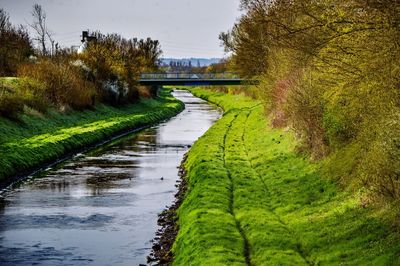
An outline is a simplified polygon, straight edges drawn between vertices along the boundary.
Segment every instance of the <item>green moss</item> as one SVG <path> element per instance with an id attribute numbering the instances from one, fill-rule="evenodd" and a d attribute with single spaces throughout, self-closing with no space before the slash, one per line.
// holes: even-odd
<path id="1" fill-rule="evenodd" d="M 146 99 L 137 104 L 124 106 L 118 108 L 105 105 L 101 105 L 97 106 L 96 110 L 74 111 L 67 114 L 63 114 L 58 112 L 49 112 L 49 114 L 43 117 L 27 115 L 22 115 L 19 122 L 14 122 L 0 117 L 0 180 L 16 174 L 20 172 L 53 160 L 69 152 L 102 140 L 118 132 L 129 129 L 151 124 L 172 116 L 184 108 L 183 103 L 173 98 L 168 91 L 163 91 L 158 99 Z"/>
<path id="2" fill-rule="evenodd" d="M 362 206 L 357 196 L 340 190 L 331 180 L 321 177 L 321 164 L 312 163 L 305 157 L 295 152 L 296 141 L 290 133 L 270 128 L 263 112 L 263 106 L 258 102 L 242 96 L 217 93 L 197 88 L 190 90 L 195 94 L 224 108 L 225 114 L 208 132 L 195 143 L 189 153 L 185 166 L 187 170 L 188 192 L 178 212 L 179 232 L 173 248 L 175 265 L 244 265 L 249 263 L 253 265 L 305 265 L 310 264 L 333 265 L 392 265 L 399 264 L 400 240 L 399 235 L 391 229 L 390 223 L 380 217 L 376 209 Z"/>

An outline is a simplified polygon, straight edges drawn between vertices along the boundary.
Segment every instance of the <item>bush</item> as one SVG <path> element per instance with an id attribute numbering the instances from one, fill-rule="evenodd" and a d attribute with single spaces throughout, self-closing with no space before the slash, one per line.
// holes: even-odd
<path id="1" fill-rule="evenodd" d="M 7 118 L 14 120 L 18 120 L 18 114 L 22 112 L 25 106 L 27 106 L 40 112 L 44 112 L 48 106 L 48 102 L 40 93 L 41 89 L 38 83 L 27 80 L 20 79 L 14 78 L 2 78 L 0 85 L 0 115 Z"/>
<path id="2" fill-rule="evenodd" d="M 17 114 L 23 110 L 24 104 L 24 99 L 14 92 L 10 92 L 6 90 L 8 89 L 4 88 L 0 88 L 0 115 L 7 118 L 14 120 L 18 119 L 17 118 Z"/>
<path id="3" fill-rule="evenodd" d="M 87 108 L 94 105 L 96 92 L 93 83 L 86 80 L 80 68 L 72 65 L 67 61 L 58 62 L 55 60 L 43 59 L 35 64 L 27 64 L 20 67 L 19 72 L 19 76 L 30 79 L 41 85 L 36 91 L 38 97 L 43 97 L 59 108 L 71 107 L 77 109 Z"/>
<path id="4" fill-rule="evenodd" d="M 287 99 L 285 107 L 285 112 L 288 116 L 290 123 L 300 140 L 303 148 L 311 152 L 312 157 L 316 158 L 320 158 L 328 153 L 328 148 L 325 135 L 325 130 L 322 124 L 323 118 L 324 108 L 322 99 L 324 91 L 323 87 L 318 85 L 311 75 L 304 75 L 304 77 L 297 82 L 287 93 Z"/>

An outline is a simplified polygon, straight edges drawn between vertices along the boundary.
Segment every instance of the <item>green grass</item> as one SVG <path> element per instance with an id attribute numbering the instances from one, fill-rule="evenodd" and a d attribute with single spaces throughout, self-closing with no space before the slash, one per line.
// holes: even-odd
<path id="1" fill-rule="evenodd" d="M 0 118 L 0 180 L 17 174 L 23 171 L 54 160 L 67 153 L 83 147 L 100 141 L 120 131 L 136 128 L 157 122 L 174 115 L 184 108 L 183 103 L 172 97 L 168 91 L 164 90 L 157 99 L 146 99 L 137 104 L 128 105 L 118 108 L 105 105 L 98 105 L 95 110 L 77 111 L 73 111 L 67 114 L 51 111 L 43 117 L 23 114 L 19 118 L 20 122 L 15 122 L 4 118 Z"/>
<path id="2" fill-rule="evenodd" d="M 400 265 L 400 236 L 391 226 L 390 222 L 382 217 L 379 211 L 369 206 L 363 207 L 357 195 L 341 191 L 334 182 L 321 177 L 319 164 L 310 162 L 307 158 L 295 152 L 295 139 L 290 133 L 270 128 L 263 112 L 263 106 L 259 103 L 243 96 L 222 94 L 196 88 L 191 91 L 197 95 L 224 108 L 225 114 L 208 132 L 195 143 L 189 153 L 185 166 L 187 170 L 188 192 L 178 212 L 179 232 L 173 247 L 174 257 L 174 265 L 353 265 Z"/>
<path id="3" fill-rule="evenodd" d="M 15 77 L 0 77 L 0 85 L 11 87 L 15 87 L 20 83 L 20 79 Z"/>

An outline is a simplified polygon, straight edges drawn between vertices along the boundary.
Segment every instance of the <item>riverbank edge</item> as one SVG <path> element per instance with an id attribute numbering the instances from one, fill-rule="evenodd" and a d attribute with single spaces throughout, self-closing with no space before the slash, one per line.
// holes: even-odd
<path id="1" fill-rule="evenodd" d="M 152 126 L 167 120 L 175 116 L 185 109 L 185 104 L 171 95 L 172 90 L 167 89 L 163 89 L 158 98 L 154 99 L 161 105 L 157 107 L 157 111 L 153 110 L 153 106 L 149 105 L 147 109 L 140 113 L 143 118 L 138 121 L 134 116 L 123 125 L 117 124 L 110 128 L 100 128 L 91 134 L 84 133 L 77 136 L 74 135 L 65 140 L 49 145 L 49 148 L 58 148 L 65 151 L 61 154 L 57 154 L 45 160 L 36 162 L 35 164 L 29 167 L 25 167 L 16 164 L 10 172 L 6 172 L 0 180 L 0 189 L 4 189 L 10 186 L 14 186 L 28 177 L 71 158 L 75 155 L 100 146 L 117 139 Z M 7 158 L 0 158 L 0 168 Z M 108 118 L 99 113 L 99 120 Z M 131 108 L 134 109 L 134 104 Z"/>
<path id="2" fill-rule="evenodd" d="M 185 164 L 189 153 L 189 150 L 185 155 L 179 167 L 178 175 L 179 177 L 175 186 L 177 187 L 177 192 L 174 196 L 175 199 L 173 203 L 161 212 L 158 216 L 157 224 L 159 228 L 156 233 L 156 236 L 153 240 L 152 250 L 149 256 L 147 256 L 147 263 L 150 263 L 150 265 L 171 265 L 173 258 L 172 248 L 179 230 L 179 226 L 177 222 L 177 212 L 183 201 L 185 197 L 188 188 L 187 184 Z"/>
<path id="3" fill-rule="evenodd" d="M 185 165 L 190 155 L 190 149 L 184 156 L 179 167 L 177 184 L 175 186 L 177 187 L 177 191 L 174 197 L 174 201 L 171 205 L 166 207 L 158 216 L 157 224 L 159 227 L 156 233 L 156 236 L 153 240 L 152 250 L 147 259 L 147 263 L 158 266 L 171 265 L 174 259 L 173 248 L 174 243 L 179 231 L 178 217 L 177 213 L 185 198 L 188 188 L 187 175 L 188 173 Z M 220 103 L 211 101 L 200 92 L 183 87 L 178 88 L 191 92 L 194 96 L 198 97 L 219 108 L 224 112 L 225 112 L 224 106 Z M 221 117 L 225 114 L 223 113 Z"/>

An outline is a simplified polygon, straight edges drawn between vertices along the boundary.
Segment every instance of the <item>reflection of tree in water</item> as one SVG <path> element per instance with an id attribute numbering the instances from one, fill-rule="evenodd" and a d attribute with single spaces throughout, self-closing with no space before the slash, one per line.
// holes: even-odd
<path id="1" fill-rule="evenodd" d="M 57 192 L 61 193 L 69 190 L 71 185 L 71 172 L 67 171 L 64 172 L 60 171 L 51 171 L 49 172 L 45 172 L 41 174 L 35 176 L 32 183 L 26 183 L 23 185 L 30 189 L 35 190 L 49 190 L 52 192 Z"/>
<path id="2" fill-rule="evenodd" d="M 137 175 L 140 162 L 138 159 L 139 155 L 147 152 L 156 150 L 157 135 L 159 134 L 157 128 L 149 128 L 137 134 L 128 136 L 121 139 L 102 149 L 98 149 L 89 155 L 98 157 L 93 157 L 89 160 L 83 160 L 79 163 L 79 167 L 87 168 L 90 167 L 96 167 L 97 171 L 88 173 L 89 175 L 86 179 L 86 186 L 91 195 L 99 195 L 110 189 L 117 188 L 128 187 L 132 186 L 132 183 Z"/>
<path id="3" fill-rule="evenodd" d="M 158 137 L 159 131 L 158 132 L 158 127 L 153 127 L 145 130 L 140 134 L 138 134 L 136 140 L 134 141 L 142 141 L 147 142 L 151 144 L 157 144 Z M 134 144 L 133 139 L 131 141 L 132 144 Z"/>
<path id="4" fill-rule="evenodd" d="M 130 151 L 137 152 L 143 150 L 137 147 L 138 142 L 147 142 L 150 148 L 151 147 L 156 144 L 158 139 L 157 136 L 159 133 L 156 126 L 151 128 L 145 129 L 137 133 L 133 133 L 123 137 L 117 139 L 101 146 L 86 153 L 87 156 L 100 156 L 106 153 L 111 155 L 114 151 L 116 154 L 122 151 Z"/>
<path id="5" fill-rule="evenodd" d="M 9 202 L 3 197 L 0 197 L 0 215 L 3 215 L 5 211 L 5 207 L 7 206 Z"/>
<path id="6" fill-rule="evenodd" d="M 127 140 L 124 147 L 120 147 L 123 149 L 129 151 L 142 153 L 148 151 L 155 151 L 159 138 L 159 132 L 158 127 L 154 127 L 145 130 L 136 136 L 136 138 Z"/>
<path id="7" fill-rule="evenodd" d="M 98 173 L 87 178 L 86 181 L 86 187 L 89 192 L 90 190 L 90 195 L 98 195 L 110 189 L 127 187 L 131 186 L 135 176 L 136 168 L 137 167 L 133 167 L 129 172 L 125 172 L 119 173 L 118 172 Z"/>
<path id="8" fill-rule="evenodd" d="M 50 181 L 49 187 L 52 192 L 56 191 L 59 192 L 65 192 L 70 187 L 70 183 L 68 182 L 64 179 L 60 180 L 55 180 L 51 182 Z"/>

